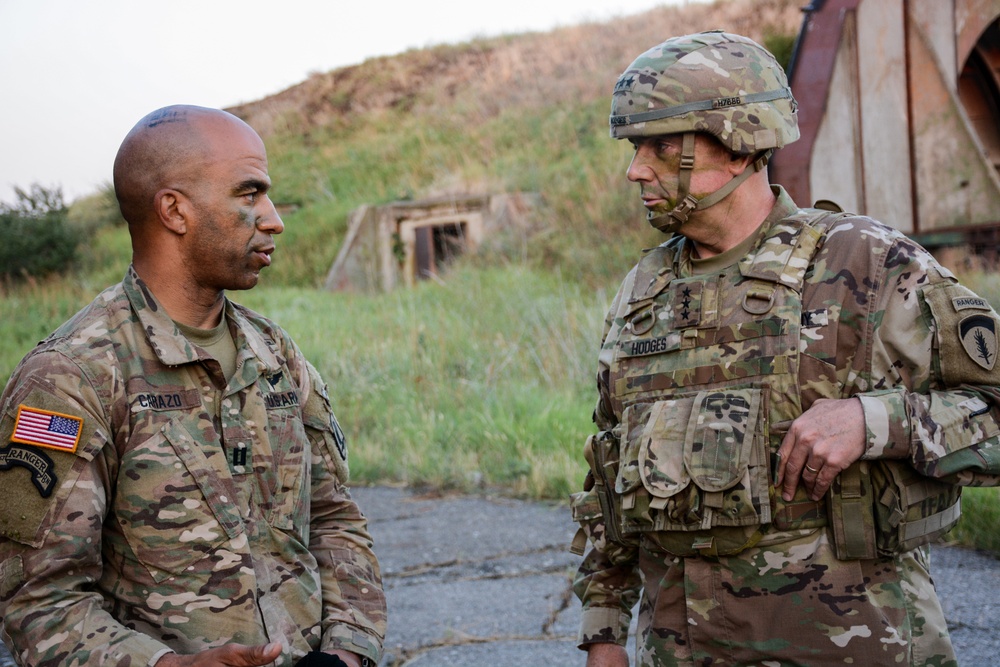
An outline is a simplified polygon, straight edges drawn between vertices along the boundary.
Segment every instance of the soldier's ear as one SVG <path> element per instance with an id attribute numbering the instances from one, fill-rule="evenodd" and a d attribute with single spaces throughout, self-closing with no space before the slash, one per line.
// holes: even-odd
<path id="1" fill-rule="evenodd" d="M 192 210 L 190 202 L 184 194 L 174 189 L 163 189 L 154 194 L 154 210 L 158 220 L 162 225 L 175 234 L 182 235 L 187 232 L 189 220 Z"/>
<path id="2" fill-rule="evenodd" d="M 733 153 L 729 153 L 729 170 L 734 177 L 742 174 L 745 170 L 751 166 L 754 161 L 754 155 L 740 155 Z"/>

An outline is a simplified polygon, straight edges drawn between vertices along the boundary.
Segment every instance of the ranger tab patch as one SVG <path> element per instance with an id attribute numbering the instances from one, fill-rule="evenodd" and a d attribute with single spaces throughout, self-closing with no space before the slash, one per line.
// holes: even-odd
<path id="1" fill-rule="evenodd" d="M 78 445 L 83 425 L 83 419 L 78 417 L 27 406 L 23 404 L 19 406 L 14 429 L 10 439 L 14 442 L 48 448 L 70 453 L 74 453 Z"/>
<path id="2" fill-rule="evenodd" d="M 32 481 L 42 498 L 49 498 L 57 482 L 54 462 L 43 452 L 16 445 L 0 448 L 0 470 L 5 471 L 9 470 L 16 466 L 24 468 L 30 471 Z"/>
<path id="3" fill-rule="evenodd" d="M 998 341 L 995 321 L 991 317 L 981 314 L 975 314 L 962 319 L 958 324 L 960 341 L 968 356 L 977 364 L 988 371 L 992 371 L 996 360 Z"/>

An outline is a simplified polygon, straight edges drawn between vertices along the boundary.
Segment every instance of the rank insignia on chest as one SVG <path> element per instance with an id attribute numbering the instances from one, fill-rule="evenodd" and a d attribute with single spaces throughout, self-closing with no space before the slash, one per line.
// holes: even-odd
<path id="1" fill-rule="evenodd" d="M 700 325 L 702 317 L 702 306 L 704 286 L 703 282 L 677 283 L 669 290 L 670 300 L 670 329 L 681 329 Z"/>
<path id="2" fill-rule="evenodd" d="M 78 417 L 35 408 L 24 405 L 19 405 L 11 441 L 72 453 L 77 449 L 83 425 L 83 419 Z"/>
<path id="3" fill-rule="evenodd" d="M 249 449 L 245 444 L 241 442 L 236 447 L 232 448 L 230 453 L 232 466 L 236 472 L 244 472 L 245 467 L 248 465 L 249 453 Z"/>

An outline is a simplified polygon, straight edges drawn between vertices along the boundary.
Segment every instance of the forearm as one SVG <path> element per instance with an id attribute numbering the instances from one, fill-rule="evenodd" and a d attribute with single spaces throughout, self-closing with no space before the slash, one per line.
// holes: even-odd
<path id="1" fill-rule="evenodd" d="M 958 475 L 960 483 L 997 485 L 1000 472 L 1000 429 L 997 418 L 1000 407 L 1000 398 L 996 388 L 964 386 L 959 389 L 922 394 L 908 391 L 904 388 L 859 395 L 865 412 L 866 432 L 866 449 L 863 459 L 894 458 L 908 460 L 917 470 L 926 475 L 941 478 Z"/>
<path id="2" fill-rule="evenodd" d="M 579 567 L 573 586 L 574 593 L 581 601 L 583 608 L 579 639 L 580 646 L 596 642 L 614 643 L 624 645 L 627 640 L 631 618 L 631 611 L 639 597 L 641 586 L 636 560 L 623 558 L 616 564 L 611 562 L 606 554 L 596 549 L 591 549 Z"/>
<path id="3" fill-rule="evenodd" d="M 321 649 L 325 651 L 346 650 L 368 657 L 377 662 L 381 654 L 386 625 L 386 605 L 379 564 L 373 550 L 373 543 L 367 528 L 367 521 L 344 487 L 330 479 L 329 500 L 321 504 L 314 502 L 310 543 L 310 551 L 315 555 L 322 578 L 323 602 L 323 636 Z"/>
<path id="4" fill-rule="evenodd" d="M 92 578 L 84 574 L 89 568 L 76 561 L 78 568 L 73 571 L 74 563 L 38 550 L 24 550 L 12 556 L 9 544 L 3 544 L 2 590 L 17 589 L 0 604 L 5 635 L 13 654 L 21 656 L 22 665 L 57 664 L 61 656 L 73 656 L 81 664 L 119 665 L 135 667 L 149 664 L 170 649 L 162 643 L 122 625 L 103 609 L 103 600 L 98 592 L 84 592 L 92 587 Z M 60 573 L 64 566 L 68 571 Z"/>
<path id="5" fill-rule="evenodd" d="M 618 644 L 599 643 L 589 645 L 587 648 L 588 653 L 586 667 L 628 667 L 629 662 L 628 655 L 624 647 Z"/>

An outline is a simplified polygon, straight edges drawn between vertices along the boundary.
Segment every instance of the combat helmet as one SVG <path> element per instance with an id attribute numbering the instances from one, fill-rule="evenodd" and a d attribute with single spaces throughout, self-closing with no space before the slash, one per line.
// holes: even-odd
<path id="1" fill-rule="evenodd" d="M 682 133 L 683 139 L 677 206 L 669 213 L 658 215 L 650 210 L 649 221 L 657 228 L 670 233 L 685 222 L 692 211 L 706 208 L 725 198 L 746 178 L 765 167 L 774 150 L 798 139 L 797 104 L 788 85 L 786 75 L 771 53 L 749 38 L 720 31 L 710 31 L 668 39 L 639 56 L 618 79 L 613 93 L 610 120 L 610 135 L 617 139 Z M 694 162 L 694 138 L 696 131 L 711 134 L 735 155 L 757 155 L 753 165 L 720 189 L 698 200 L 689 193 L 690 177 Z"/>

